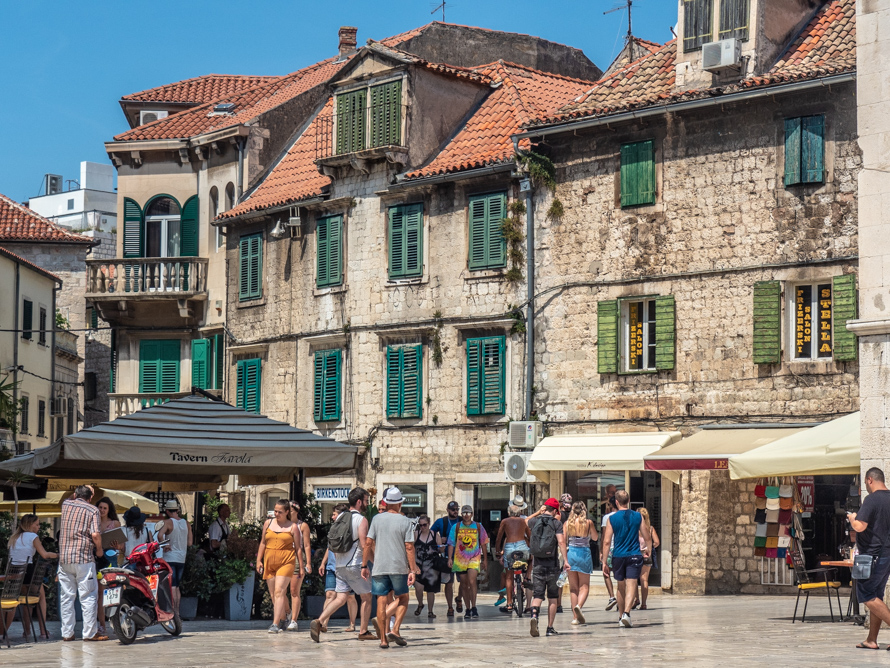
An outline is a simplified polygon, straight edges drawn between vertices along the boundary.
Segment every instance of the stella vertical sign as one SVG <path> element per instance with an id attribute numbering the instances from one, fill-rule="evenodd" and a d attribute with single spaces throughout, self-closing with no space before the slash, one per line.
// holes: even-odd
<path id="1" fill-rule="evenodd" d="M 818 357 L 832 357 L 832 288 L 830 284 L 823 284 L 818 286 L 818 312 L 819 316 Z"/>

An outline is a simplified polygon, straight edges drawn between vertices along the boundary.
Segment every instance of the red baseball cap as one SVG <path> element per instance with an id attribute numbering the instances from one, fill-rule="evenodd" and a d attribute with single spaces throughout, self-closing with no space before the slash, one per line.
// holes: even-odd
<path id="1" fill-rule="evenodd" d="M 544 503 L 544 505 L 550 508 L 555 509 L 559 509 L 560 507 L 559 502 L 554 498 L 548 498 Z"/>

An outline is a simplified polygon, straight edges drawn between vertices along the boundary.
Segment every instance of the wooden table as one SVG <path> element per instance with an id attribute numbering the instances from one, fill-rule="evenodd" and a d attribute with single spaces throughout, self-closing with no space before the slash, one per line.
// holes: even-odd
<path id="1" fill-rule="evenodd" d="M 852 584 L 847 613 L 848 616 L 860 617 L 860 612 L 858 598 L 856 592 L 855 580 Z M 843 561 L 824 561 L 820 562 L 820 566 L 825 567 L 840 567 L 853 569 L 854 561 Z"/>

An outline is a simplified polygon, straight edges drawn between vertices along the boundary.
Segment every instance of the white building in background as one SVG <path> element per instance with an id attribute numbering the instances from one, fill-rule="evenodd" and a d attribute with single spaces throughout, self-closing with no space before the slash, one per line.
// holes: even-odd
<path id="1" fill-rule="evenodd" d="M 42 194 L 31 198 L 27 204 L 33 210 L 44 217 L 73 230 L 84 233 L 99 231 L 108 233 L 115 229 L 117 214 L 117 197 L 114 185 L 115 170 L 112 165 L 83 161 L 80 165 L 80 181 L 68 180 L 67 184 L 60 175 L 47 174 L 44 178 Z"/>

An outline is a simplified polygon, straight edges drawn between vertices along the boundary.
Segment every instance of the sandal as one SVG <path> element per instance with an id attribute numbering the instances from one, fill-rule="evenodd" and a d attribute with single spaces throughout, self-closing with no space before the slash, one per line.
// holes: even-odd
<path id="1" fill-rule="evenodd" d="M 457 613 L 459 613 L 463 612 L 463 605 L 461 600 L 456 601 L 456 609 Z"/>
<path id="2" fill-rule="evenodd" d="M 454 609 L 452 608 L 448 608 L 446 616 L 449 617 L 454 617 L 455 613 Z"/>
<path id="3" fill-rule="evenodd" d="M 345 632 L 355 632 L 355 628 L 354 626 L 350 626 L 345 629 Z"/>
<path id="4" fill-rule="evenodd" d="M 428 618 L 430 619 L 434 619 L 437 617 L 431 610 L 428 614 Z"/>
<path id="5" fill-rule="evenodd" d="M 368 631 L 364 633 L 360 634 L 357 638 L 359 640 L 365 641 L 366 640 L 378 640 L 377 636 L 373 634 Z"/>
<path id="6" fill-rule="evenodd" d="M 416 615 L 414 616 L 419 616 L 421 613 L 424 607 L 425 607 L 423 603 L 420 603 L 414 613 Z"/>
<path id="7" fill-rule="evenodd" d="M 641 604 L 639 608 L 641 610 L 646 610 L 648 609 L 646 604 Z"/>
<path id="8" fill-rule="evenodd" d="M 865 644 L 865 641 L 864 641 L 857 644 L 856 648 L 862 649 L 875 650 L 879 650 L 880 646 L 876 644 L 876 646 L 875 647 L 871 647 Z"/>

